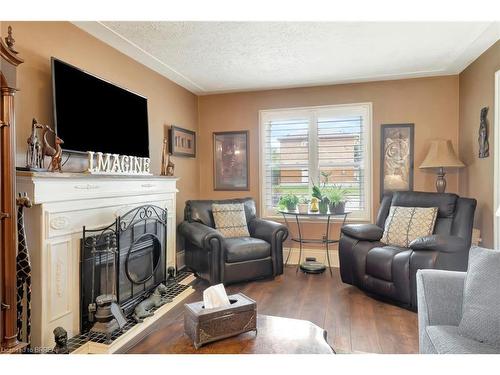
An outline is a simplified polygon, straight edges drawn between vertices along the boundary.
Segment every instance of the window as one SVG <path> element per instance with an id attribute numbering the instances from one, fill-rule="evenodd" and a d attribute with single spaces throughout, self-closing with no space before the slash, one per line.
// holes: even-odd
<path id="1" fill-rule="evenodd" d="M 291 193 L 301 197 L 309 197 L 313 183 L 342 186 L 348 190 L 348 201 L 345 209 L 352 212 L 349 219 L 369 220 L 371 212 L 371 155 L 370 151 L 371 139 L 371 103 L 364 104 L 340 105 L 279 110 L 266 110 L 260 112 L 261 156 L 261 211 L 264 216 L 275 216 L 279 200 L 282 195 Z"/>

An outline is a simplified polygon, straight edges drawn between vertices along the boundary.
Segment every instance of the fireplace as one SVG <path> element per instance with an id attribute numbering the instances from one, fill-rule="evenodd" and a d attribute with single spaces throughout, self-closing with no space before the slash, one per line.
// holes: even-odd
<path id="1" fill-rule="evenodd" d="M 80 293 L 81 298 L 80 313 L 80 332 L 88 332 L 95 322 L 94 315 L 96 309 L 95 300 L 98 295 L 114 295 L 126 316 L 130 315 L 138 303 L 145 298 L 161 283 L 166 281 L 166 258 L 167 220 L 168 214 L 167 210 L 154 205 L 148 204 L 135 208 L 116 218 L 115 222 L 106 227 L 95 229 L 83 228 L 83 237 L 81 242 Z"/>

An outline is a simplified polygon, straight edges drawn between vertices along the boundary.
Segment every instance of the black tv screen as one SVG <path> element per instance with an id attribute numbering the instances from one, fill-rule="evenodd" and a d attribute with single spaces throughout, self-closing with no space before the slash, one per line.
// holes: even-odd
<path id="1" fill-rule="evenodd" d="M 52 57 L 52 72 L 55 126 L 57 134 L 63 141 L 63 150 L 69 152 L 84 153 L 91 151 L 142 157 L 149 157 L 147 99 L 126 89 L 117 86 L 57 59 Z"/>

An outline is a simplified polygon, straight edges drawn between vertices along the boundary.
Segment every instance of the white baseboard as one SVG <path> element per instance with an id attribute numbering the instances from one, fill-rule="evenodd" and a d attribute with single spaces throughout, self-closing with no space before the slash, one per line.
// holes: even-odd
<path id="1" fill-rule="evenodd" d="M 183 250 L 176 252 L 176 268 L 177 270 L 182 269 L 185 265 L 185 251 Z"/>
<path id="2" fill-rule="evenodd" d="M 323 263 L 328 264 L 326 256 L 326 250 L 317 248 L 303 248 L 302 253 L 302 261 L 307 257 L 315 257 L 318 261 Z M 283 262 L 285 262 L 288 256 L 290 250 L 292 250 L 287 264 L 298 264 L 299 260 L 299 248 L 283 248 Z M 331 266 L 334 267 L 339 267 L 339 258 L 337 249 L 331 249 L 329 250 Z"/>
<path id="3" fill-rule="evenodd" d="M 303 248 L 302 255 L 302 261 L 307 257 L 315 257 L 319 261 L 327 264 L 326 251 L 325 249 L 313 248 Z M 287 264 L 298 264 L 299 256 L 299 248 L 289 248 L 283 247 L 283 262 L 285 262 L 291 249 L 291 253 Z M 339 267 L 338 249 L 330 249 L 329 252 L 330 256 L 330 260 L 332 267 Z M 185 251 L 183 250 L 176 253 L 176 261 L 177 269 L 180 269 L 185 266 Z"/>

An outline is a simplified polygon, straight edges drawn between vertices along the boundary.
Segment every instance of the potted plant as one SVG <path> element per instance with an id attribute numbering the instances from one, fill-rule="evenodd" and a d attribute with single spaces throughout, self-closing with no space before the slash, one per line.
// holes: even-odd
<path id="1" fill-rule="evenodd" d="M 303 214 L 307 214 L 308 213 L 310 200 L 306 197 L 302 197 L 299 201 L 298 208 L 299 213 Z"/>
<path id="2" fill-rule="evenodd" d="M 345 211 L 345 206 L 348 190 L 340 186 L 334 186 L 329 188 L 326 194 L 329 200 L 329 208 L 331 213 L 336 214 L 343 214 Z"/>
<path id="3" fill-rule="evenodd" d="M 328 212 L 328 205 L 329 201 L 327 197 L 324 194 L 324 187 L 322 188 L 319 186 L 313 183 L 312 193 L 312 197 L 316 198 L 318 200 L 319 210 L 320 214 L 324 214 Z"/>
<path id="4" fill-rule="evenodd" d="M 282 196 L 281 195 L 279 202 L 279 206 L 288 210 L 286 211 L 296 211 L 298 202 L 299 202 L 299 198 L 294 194 L 287 194 Z"/>

